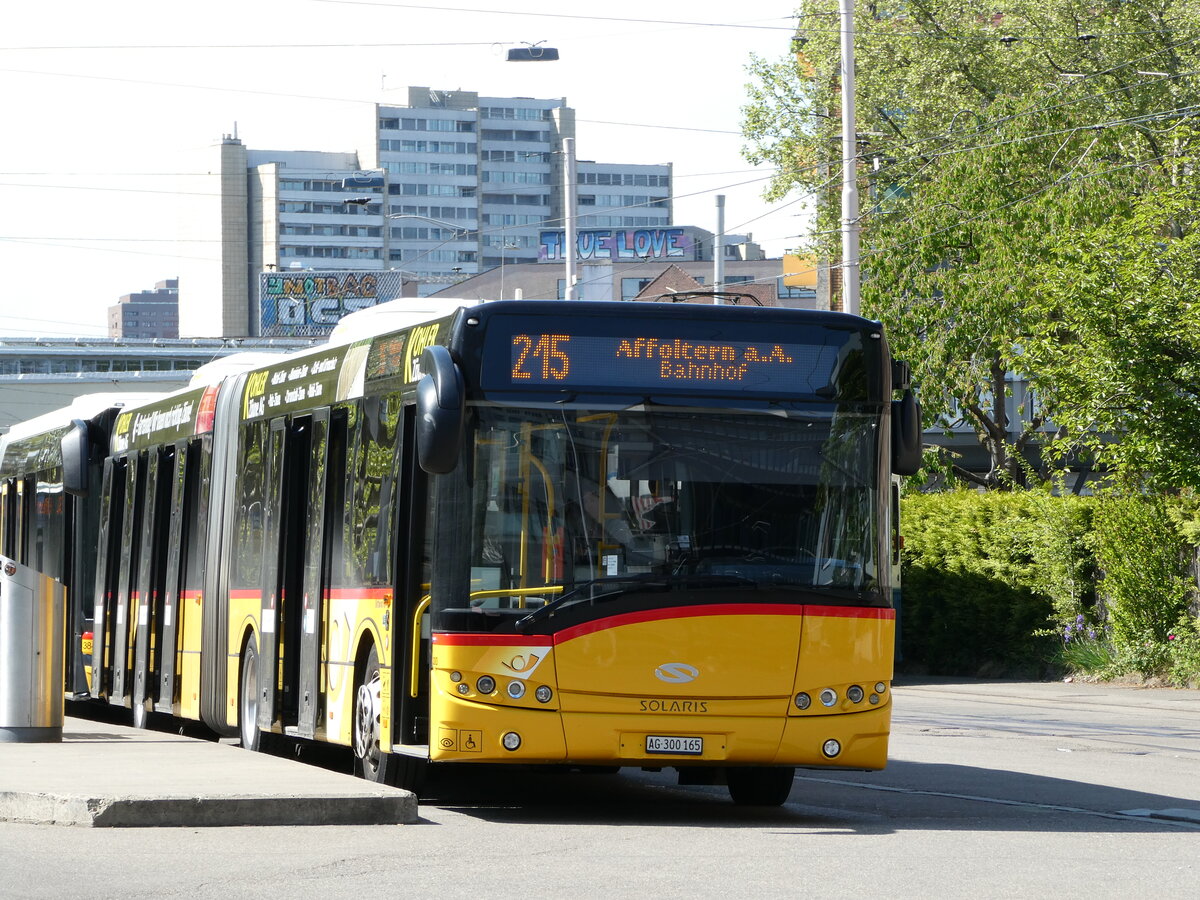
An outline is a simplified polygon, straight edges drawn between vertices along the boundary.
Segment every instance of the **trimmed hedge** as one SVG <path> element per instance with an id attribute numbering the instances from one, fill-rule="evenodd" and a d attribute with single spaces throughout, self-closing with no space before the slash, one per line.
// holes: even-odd
<path id="1" fill-rule="evenodd" d="M 1181 532 L 1178 497 L 1057 496 L 1044 491 L 982 493 L 960 490 L 941 493 L 908 494 L 901 505 L 904 540 L 901 651 L 904 668 L 944 675 L 1037 677 L 1052 674 L 1064 663 L 1064 632 L 1072 650 L 1082 638 L 1102 644 L 1128 668 L 1148 673 L 1169 666 L 1196 626 L 1187 606 L 1195 593 L 1186 565 L 1192 548 Z"/>
<path id="2" fill-rule="evenodd" d="M 902 505 L 902 531 L 904 538 L 901 649 L 904 665 L 937 674 L 1040 677 L 1055 649 L 1053 639 L 1033 633 L 1046 630 L 1052 617 L 1090 601 L 1093 581 L 1091 558 L 1086 546 L 1092 514 L 1088 502 L 1036 492 L 956 492 L 906 495 Z"/>

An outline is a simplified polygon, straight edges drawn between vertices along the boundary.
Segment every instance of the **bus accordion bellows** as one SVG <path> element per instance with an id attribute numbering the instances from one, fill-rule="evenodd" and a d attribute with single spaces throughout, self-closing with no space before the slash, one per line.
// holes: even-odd
<path id="1" fill-rule="evenodd" d="M 359 775 L 414 788 L 429 762 L 677 768 L 684 783 L 725 783 L 738 804 L 779 804 L 788 796 L 795 766 L 881 769 L 887 760 L 898 574 L 896 478 L 920 467 L 920 417 L 904 365 L 892 360 L 879 323 L 839 313 L 679 304 L 516 301 L 412 307 L 424 301 L 397 301 L 347 317 L 327 345 L 229 368 L 177 393 L 78 415 L 67 411 L 4 442 L 0 455 L 0 551 L 65 580 L 69 591 L 67 694 L 130 708 L 138 726 L 153 712 L 196 719 L 254 749 L 270 733 L 351 746 Z"/>

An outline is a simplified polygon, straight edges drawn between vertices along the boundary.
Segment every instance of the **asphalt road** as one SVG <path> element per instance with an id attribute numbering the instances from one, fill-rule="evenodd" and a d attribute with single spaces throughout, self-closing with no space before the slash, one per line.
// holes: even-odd
<path id="1" fill-rule="evenodd" d="M 781 809 L 755 810 L 732 807 L 722 787 L 678 787 L 672 774 L 624 770 L 618 775 L 569 775 L 501 770 L 463 772 L 435 780 L 415 826 L 89 829 L 0 823 L 0 897 L 323 897 L 364 896 L 452 898 L 631 897 L 640 898 L 753 897 L 1200 897 L 1200 692 L 1145 690 L 1076 684 L 960 683 L 944 681 L 897 686 L 891 764 L 882 774 L 799 771 L 789 802 Z M 345 761 L 327 752 L 321 761 L 336 767 Z"/>

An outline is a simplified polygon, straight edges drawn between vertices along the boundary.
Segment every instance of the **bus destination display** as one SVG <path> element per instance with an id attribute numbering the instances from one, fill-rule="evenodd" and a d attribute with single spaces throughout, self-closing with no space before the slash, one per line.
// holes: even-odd
<path id="1" fill-rule="evenodd" d="M 528 332 L 512 334 L 508 376 L 512 386 L 672 388 L 700 388 L 809 394 L 828 386 L 842 347 L 767 341 L 708 340 L 670 336 L 622 335 L 588 335 Z"/>

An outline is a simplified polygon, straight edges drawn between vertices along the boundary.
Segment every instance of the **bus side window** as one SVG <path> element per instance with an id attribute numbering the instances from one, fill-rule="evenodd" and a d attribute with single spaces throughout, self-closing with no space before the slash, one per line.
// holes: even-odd
<path id="1" fill-rule="evenodd" d="M 267 421 L 254 421 L 244 426 L 241 433 L 238 458 L 240 496 L 236 498 L 233 565 L 230 582 L 230 588 L 253 589 L 260 587 L 265 523 L 264 497 L 266 472 L 265 459 L 268 425 Z"/>
<path id="2" fill-rule="evenodd" d="M 13 556 L 9 544 L 11 533 L 10 516 L 12 505 L 10 501 L 11 481 L 0 482 L 0 555 Z"/>

